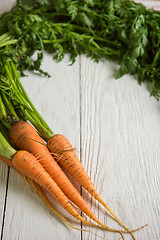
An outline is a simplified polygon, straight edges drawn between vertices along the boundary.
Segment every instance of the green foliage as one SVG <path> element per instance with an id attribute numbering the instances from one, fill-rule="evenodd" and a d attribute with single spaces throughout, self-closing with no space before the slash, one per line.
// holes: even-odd
<path id="1" fill-rule="evenodd" d="M 145 81 L 152 82 L 152 90 L 151 95 L 154 95 L 158 100 L 160 93 L 160 40 L 160 12 L 151 9 L 147 9 L 142 5 L 129 0 L 84 0 L 80 1 L 76 0 L 18 0 L 16 5 L 9 13 L 5 13 L 0 19 L 0 35 L 7 34 L 8 40 L 0 39 L 0 59 L 9 57 L 13 60 L 22 74 L 27 69 L 34 71 L 38 71 L 42 74 L 48 74 L 40 68 L 43 57 L 44 49 L 52 54 L 55 60 L 61 61 L 66 53 L 70 54 L 72 64 L 79 54 L 84 54 L 97 62 L 102 59 L 113 60 L 119 63 L 120 67 L 117 73 L 117 78 L 122 77 L 125 73 L 137 74 L 139 84 Z M 4 46 L 10 43 L 9 49 Z"/>

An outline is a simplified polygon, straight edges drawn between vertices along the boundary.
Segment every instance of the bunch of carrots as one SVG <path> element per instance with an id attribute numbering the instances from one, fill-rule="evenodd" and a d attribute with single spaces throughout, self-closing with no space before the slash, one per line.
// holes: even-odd
<path id="1" fill-rule="evenodd" d="M 122 61 L 123 71 L 125 74 L 128 65 L 122 56 L 127 56 L 121 53 L 128 52 L 136 61 L 129 61 L 134 63 L 139 59 L 141 51 L 137 53 L 137 47 L 134 40 L 133 48 L 136 50 L 136 55 L 127 50 L 125 42 L 128 43 L 128 34 L 124 34 L 122 39 L 121 29 L 119 21 L 126 24 L 128 30 L 128 15 L 132 20 L 130 26 L 135 25 L 136 29 L 134 14 L 139 8 L 146 13 L 145 8 L 132 2 L 126 1 L 128 7 L 128 3 L 132 7 L 132 11 L 117 15 L 121 1 L 116 1 L 114 6 L 111 1 L 106 1 L 106 10 L 111 19 L 115 19 L 115 28 L 110 28 L 110 22 L 104 13 L 103 1 L 93 2 L 93 7 L 90 1 L 82 1 L 82 5 L 78 5 L 76 1 L 64 1 L 67 6 L 67 12 L 60 1 L 22 1 L 18 0 L 16 5 L 11 14 L 4 14 L 1 20 L 0 33 L 0 142 L 0 159 L 10 167 L 14 168 L 34 190 L 49 208 L 53 212 L 57 215 L 69 226 L 74 228 L 52 205 L 44 193 L 43 188 L 70 214 L 77 220 L 89 226 L 120 234 L 122 239 L 125 239 L 125 234 L 129 234 L 135 240 L 134 232 L 142 228 L 131 230 L 116 216 L 101 197 L 79 160 L 71 144 L 67 138 L 60 134 L 54 134 L 50 128 L 33 105 L 21 83 L 20 78 L 24 69 L 37 70 L 41 73 L 46 74 L 40 68 L 42 58 L 44 49 L 49 49 L 51 53 L 58 50 L 57 59 L 61 60 L 66 52 L 70 53 L 73 63 L 79 52 L 86 53 L 97 60 L 102 57 Z M 62 168 L 68 173 L 99 202 L 122 228 L 120 230 L 109 227 L 100 221 L 74 186 L 63 171 Z M 146 46 L 146 41 L 142 44 L 143 37 L 136 35 L 142 49 Z M 89 16 L 93 19 L 89 23 L 95 23 L 100 22 L 102 29 L 99 33 L 99 27 L 95 24 L 88 25 Z M 31 57 L 38 49 L 37 59 L 33 64 L 31 60 Z M 119 32 L 120 39 L 112 41 L 111 35 L 115 39 L 115 30 Z M 81 18 L 79 14 L 79 6 L 85 17 Z M 130 64 L 131 74 L 133 71 L 134 64 Z M 102 8 L 101 12 L 95 12 L 96 8 Z M 89 217 L 93 223 L 85 219 L 85 215 Z M 158 88 L 154 85 L 155 93 Z M 66 24 L 63 19 L 68 19 Z M 37 3 L 40 8 L 37 11 Z M 40 17 L 46 13 L 46 17 Z M 42 29 L 42 35 L 38 32 Z M 52 6 L 52 13 L 49 11 Z M 105 31 L 105 35 L 100 35 Z M 62 12 L 57 11 L 61 8 Z M 82 24 L 83 28 L 78 26 Z M 31 47 L 32 40 L 34 43 Z M 151 19 L 155 19 L 152 15 Z M 92 29 L 92 25 L 96 27 Z M 65 30 L 65 38 L 63 33 Z"/>
<path id="2" fill-rule="evenodd" d="M 131 230 L 120 220 L 115 215 L 107 205 L 98 192 L 87 173 L 84 169 L 68 139 L 64 136 L 60 134 L 54 134 L 34 106 L 28 96 L 19 79 L 20 75 L 17 69 L 17 67 L 11 59 L 3 59 L 4 72 L 0 79 L 0 159 L 9 166 L 14 168 L 31 186 L 42 199 L 49 208 L 55 213 L 67 224 L 72 227 L 62 215 L 52 206 L 42 189 L 44 189 L 70 214 L 76 219 L 89 226 L 101 228 L 101 229 L 112 232 L 117 232 L 125 240 L 124 234 L 130 234 L 134 240 L 135 240 L 134 232 L 142 228 Z M 124 228 L 121 230 L 112 228 L 107 226 L 97 218 L 87 203 L 76 189 L 61 168 L 62 167 L 105 208 L 117 223 Z M 77 206 L 79 210 L 95 222 L 93 224 L 80 214 L 74 206 L 73 203 Z"/>

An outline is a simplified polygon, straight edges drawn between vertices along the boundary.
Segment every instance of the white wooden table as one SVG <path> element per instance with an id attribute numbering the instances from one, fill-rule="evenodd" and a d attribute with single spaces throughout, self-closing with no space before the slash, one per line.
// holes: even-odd
<path id="1" fill-rule="evenodd" d="M 100 193 L 117 216 L 132 229 L 136 228 L 148 223 L 148 227 L 134 234 L 140 240 L 160 240 L 160 178 L 159 174 L 160 166 L 160 104 L 153 97 L 149 98 L 149 84 L 139 86 L 134 78 L 128 75 L 119 80 L 114 80 L 114 75 L 118 66 L 110 62 L 106 62 L 97 64 L 83 56 L 79 57 L 73 66 L 68 66 L 69 62 L 67 55 L 64 61 L 58 64 L 52 61 L 52 57 L 46 53 L 43 64 L 43 68 L 49 72 L 52 78 L 39 77 L 30 73 L 28 79 L 21 79 L 32 101 L 50 126 L 54 132 L 64 134 L 70 139 L 72 143 L 79 151 L 79 156 L 87 172 L 88 172 Z M 84 233 L 73 230 L 67 227 L 53 215 L 47 209 L 40 200 L 28 187 L 24 181 L 17 173 L 0 162 L 0 214 L 1 240 L 88 240 L 99 239 L 88 233 Z M 106 224 L 113 227 L 118 227 L 108 215 L 103 207 L 102 207 L 83 190 L 83 195 L 90 205 L 97 216 Z M 118 239 L 119 235 L 98 230 L 92 230 L 96 233 L 103 237 L 107 240 Z M 4 2 L 0 1 L 0 12 L 8 9 L 12 1 L 9 0 Z M 144 1 L 148 6 L 152 5 L 157 8 L 160 3 L 157 1 Z M 131 239 L 130 235 L 125 238 Z M 74 227 L 78 225 L 73 222 Z"/>

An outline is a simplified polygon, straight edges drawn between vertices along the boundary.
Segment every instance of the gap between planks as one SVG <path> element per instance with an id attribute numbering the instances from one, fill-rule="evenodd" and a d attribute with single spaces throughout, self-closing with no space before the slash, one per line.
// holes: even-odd
<path id="1" fill-rule="evenodd" d="M 81 127 L 82 119 L 81 120 L 82 116 L 82 114 L 81 110 L 82 112 L 81 103 L 82 102 L 81 99 L 82 98 L 81 91 L 81 54 L 79 57 L 79 116 L 80 132 L 80 136 L 79 134 L 80 141 L 79 145 L 80 147 L 80 157 L 79 155 L 80 159 L 80 163 L 82 160 L 82 131 Z M 82 197 L 83 189 L 82 191 L 82 186 L 80 186 L 80 194 Z M 83 233 L 81 230 L 81 240 L 83 239 Z M 83 224 L 81 221 L 81 229 L 83 229 Z M 82 213 L 81 211 L 81 215 L 82 217 Z"/>
<path id="2" fill-rule="evenodd" d="M 7 203 L 8 189 L 9 181 L 10 171 L 10 167 L 8 167 L 7 177 L 6 186 L 5 198 L 3 212 L 2 222 L 1 229 L 1 240 L 3 240 L 3 234 L 5 222 L 5 218 Z"/>

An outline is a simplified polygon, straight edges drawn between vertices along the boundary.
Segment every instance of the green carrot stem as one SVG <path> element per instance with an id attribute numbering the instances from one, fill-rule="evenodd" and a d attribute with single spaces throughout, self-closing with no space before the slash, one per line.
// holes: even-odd
<path id="1" fill-rule="evenodd" d="M 8 110 L 11 117 L 11 118 L 16 119 L 18 119 L 18 117 L 10 100 L 6 95 L 4 91 L 3 90 L 1 94 L 2 94 L 3 101 L 7 109 Z"/>
<path id="2" fill-rule="evenodd" d="M 5 40 L 9 40 L 10 38 L 10 37 L 9 33 L 5 33 L 1 35 L 0 36 L 0 42 L 4 41 Z"/>
<path id="3" fill-rule="evenodd" d="M 3 124 L 8 128 L 9 128 L 10 124 L 9 123 L 9 119 L 6 108 L 3 102 L 1 94 L 0 95 L 0 119 Z"/>
<path id="4" fill-rule="evenodd" d="M 0 44 L 0 48 L 8 45 L 14 44 L 18 41 L 16 40 L 8 40 L 10 41 L 1 42 Z"/>
<path id="5" fill-rule="evenodd" d="M 12 38 L 9 33 L 5 33 L 1 35 L 0 38 L 0 48 L 6 46 L 13 44 L 14 44 L 19 40 L 15 39 L 12 39 Z"/>
<path id="6" fill-rule="evenodd" d="M 43 43 L 46 44 L 52 43 L 56 43 L 59 42 L 57 43 L 68 41 L 68 39 L 66 38 L 62 38 L 64 39 L 49 39 L 43 40 Z"/>
<path id="7" fill-rule="evenodd" d="M 26 110 L 21 107 L 22 112 L 24 113 L 27 118 L 38 131 L 39 133 L 43 138 L 43 139 L 47 141 L 50 138 L 54 135 L 50 129 L 47 129 L 39 120 L 39 119 L 35 113 L 36 112 Z"/>
<path id="8" fill-rule="evenodd" d="M 1 132 L 0 133 L 0 155 L 1 155 L 7 158 L 11 159 L 16 152 L 16 150 L 12 148 Z"/>
<path id="9" fill-rule="evenodd" d="M 28 108 L 29 112 L 34 112 L 34 117 L 33 117 L 29 119 L 33 121 L 31 122 L 32 124 L 34 120 L 32 119 L 36 117 L 37 125 L 40 126 L 41 130 L 39 128 L 38 131 L 40 131 L 45 132 L 45 128 L 46 128 L 46 132 L 53 136 L 53 133 L 47 124 L 39 113 L 36 109 L 35 107 L 28 96 L 21 82 L 20 81 L 17 71 L 17 69 L 14 63 L 12 62 L 10 62 L 10 65 L 13 72 L 13 76 L 15 77 L 14 82 L 16 89 L 19 89 L 21 93 L 20 95 L 19 93 L 20 102 L 27 103 L 23 105 L 28 107 L 25 110 L 26 113 Z M 23 112 L 23 107 L 22 110 Z M 35 126 L 35 121 L 34 124 Z"/>
<path id="10" fill-rule="evenodd" d="M 53 134 L 53 133 L 47 124 L 37 110 L 31 101 L 26 92 L 18 76 L 16 67 L 13 63 L 12 61 L 11 64 L 15 78 L 16 78 L 16 82 L 20 89 L 21 89 L 22 93 L 22 94 L 28 103 L 29 104 L 36 115 L 41 122 L 42 125 L 43 123 L 43 126 L 47 128 L 47 130 L 51 132 L 52 136 Z"/>
<path id="11" fill-rule="evenodd" d="M 12 145 L 9 135 L 9 132 L 7 127 L 1 122 L 0 123 L 0 131 L 3 135 L 10 145 Z"/>
<path id="12" fill-rule="evenodd" d="M 6 62 L 4 67 L 5 69 L 6 75 L 3 79 L 4 85 L 4 90 L 5 104 L 6 106 L 14 116 L 14 118 L 18 118 L 16 113 L 13 107 L 11 102 L 7 101 L 7 97 L 6 94 L 7 94 L 13 98 L 20 107 L 21 111 L 34 126 L 43 137 L 46 140 L 53 136 L 53 133 L 47 124 L 39 113 L 36 109 L 31 101 L 28 96 L 23 86 L 20 81 L 16 65 L 11 61 L 7 62 Z M 7 126 L 8 128 L 11 126 Z"/>
<path id="13" fill-rule="evenodd" d="M 93 30 L 89 30 L 87 34 L 92 33 L 92 35 L 85 35 L 77 32 L 71 31 L 70 30 L 71 35 L 75 35 L 76 37 L 76 34 L 79 38 L 86 39 L 94 39 L 96 41 L 104 42 L 112 45 L 116 45 L 117 48 L 117 45 L 121 45 L 117 42 L 114 42 L 104 38 L 102 38 L 96 35 L 91 31 Z M 64 28 L 67 27 L 71 27 L 69 28 L 77 30 L 82 31 L 83 34 L 84 30 L 84 27 L 79 26 L 74 24 L 69 23 L 65 23 L 61 22 L 63 23 L 51 23 L 51 24 L 53 27 L 60 26 Z M 47 44 L 50 43 L 64 42 L 70 40 L 66 38 L 60 38 L 58 39 L 49 39 L 43 40 L 43 43 Z"/>

